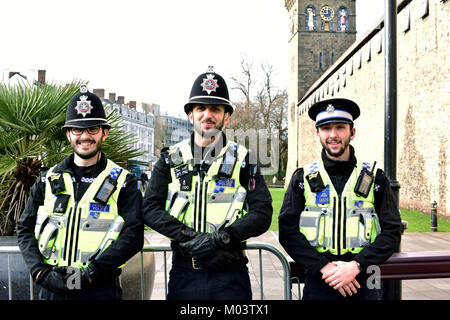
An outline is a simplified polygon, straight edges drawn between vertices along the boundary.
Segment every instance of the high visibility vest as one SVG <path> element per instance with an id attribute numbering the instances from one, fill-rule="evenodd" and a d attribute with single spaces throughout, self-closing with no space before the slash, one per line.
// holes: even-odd
<path id="1" fill-rule="evenodd" d="M 72 176 L 67 172 L 55 172 L 53 167 L 47 173 L 45 179 L 45 195 L 44 204 L 38 208 L 37 219 L 35 227 L 35 236 L 38 241 L 39 249 L 44 258 L 44 262 L 51 265 L 64 266 L 71 266 L 81 268 L 87 266 L 90 260 L 95 258 L 113 242 L 117 239 L 124 223 L 123 219 L 118 213 L 117 202 L 120 191 L 125 182 L 128 172 L 110 160 L 107 160 L 107 167 L 95 178 L 86 178 L 91 184 L 79 201 L 75 201 L 75 194 Z M 94 200 L 106 179 L 116 181 L 116 187 L 105 206 Z M 51 180 L 63 181 L 65 189 L 52 193 Z"/>
<path id="2" fill-rule="evenodd" d="M 337 193 L 325 169 L 322 161 L 312 163 L 304 168 L 305 182 L 304 181 L 305 208 L 300 217 L 299 228 L 311 245 L 315 247 L 318 252 L 329 252 L 335 255 L 344 254 L 350 252 L 355 254 L 360 252 L 363 248 L 373 242 L 381 231 L 378 216 L 375 211 L 374 202 L 374 182 L 367 197 L 363 197 L 355 193 L 355 187 L 360 173 L 363 167 L 370 171 L 370 164 L 357 160 L 357 164 L 350 176 L 341 195 Z M 324 189 L 316 192 L 311 191 L 311 186 L 306 178 L 309 174 L 315 177 L 319 173 L 325 187 Z"/>
<path id="3" fill-rule="evenodd" d="M 172 182 L 168 185 L 168 195 L 166 203 L 166 209 L 171 215 L 198 232 L 213 232 L 217 230 L 221 230 L 245 214 L 243 208 L 246 196 L 246 190 L 240 184 L 239 175 L 247 154 L 247 148 L 230 141 L 223 147 L 218 155 L 208 163 L 209 167 L 205 175 L 194 171 L 194 159 L 189 138 L 172 147 L 167 152 L 166 162 L 170 165 Z"/>

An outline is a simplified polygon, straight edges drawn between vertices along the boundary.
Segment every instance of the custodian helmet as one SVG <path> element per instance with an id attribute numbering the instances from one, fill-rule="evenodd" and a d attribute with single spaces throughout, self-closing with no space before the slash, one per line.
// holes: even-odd
<path id="1" fill-rule="evenodd" d="M 81 128 L 86 128 L 96 126 L 102 126 L 109 129 L 111 125 L 107 122 L 104 108 L 101 99 L 96 95 L 88 91 L 86 85 L 81 85 L 80 92 L 73 96 L 68 105 L 66 113 L 66 120 L 63 129 L 72 127 Z"/>
<path id="2" fill-rule="evenodd" d="M 207 72 L 200 75 L 195 80 L 191 90 L 189 101 L 185 104 L 184 109 L 187 115 L 191 110 L 192 112 L 193 105 L 197 104 L 220 105 L 224 105 L 226 111 L 232 114 L 234 109 L 229 99 L 228 89 L 225 81 L 222 76 L 214 72 L 213 66 L 210 66 Z"/>

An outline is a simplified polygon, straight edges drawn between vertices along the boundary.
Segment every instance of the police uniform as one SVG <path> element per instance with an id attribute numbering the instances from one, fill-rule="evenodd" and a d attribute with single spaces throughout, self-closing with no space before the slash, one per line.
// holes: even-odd
<path id="1" fill-rule="evenodd" d="M 148 188 L 144 196 L 143 207 L 144 222 L 153 229 L 170 238 L 173 251 L 173 264 L 170 273 L 168 299 L 251 299 L 252 295 L 248 271 L 246 265 L 248 261 L 245 255 L 245 242 L 248 238 L 258 236 L 267 230 L 270 225 L 272 212 L 271 196 L 258 167 L 250 163 L 248 151 L 245 147 L 228 140 L 222 132 L 213 144 L 204 148 L 195 145 L 193 132 L 191 138 L 162 151 L 160 159 L 154 166 Z M 211 70 L 199 76 L 194 82 L 189 101 L 185 106 L 185 111 L 188 115 L 194 104 L 225 105 L 226 112 L 233 113 L 233 108 L 229 100 L 226 83 L 220 75 Z M 202 152 L 199 157 L 195 150 Z"/>
<path id="2" fill-rule="evenodd" d="M 17 225 L 18 242 L 26 264 L 37 284 L 41 285 L 40 299 L 61 300 L 84 299 L 121 299 L 121 289 L 119 283 L 120 267 L 143 247 L 143 224 L 141 214 L 142 197 L 137 189 L 137 182 L 134 176 L 110 160 L 102 152 L 96 165 L 85 167 L 77 166 L 74 162 L 74 153 L 52 168 L 43 170 L 32 188 L 25 208 Z M 69 102 L 64 129 L 75 127 L 82 128 L 101 126 L 109 129 L 101 100 L 84 87 L 81 92 L 75 95 Z"/>
<path id="3" fill-rule="evenodd" d="M 339 161 L 329 158 L 323 149 L 320 158 L 296 170 L 290 181 L 279 216 L 279 239 L 286 252 L 298 263 L 307 268 L 303 299 L 344 299 L 339 292 L 328 285 L 321 277 L 320 270 L 328 263 L 334 261 L 356 261 L 361 271 L 356 278 L 362 288 L 349 299 L 381 299 L 381 291 L 367 288 L 368 275 L 365 270 L 371 265 L 380 265 L 399 247 L 401 232 L 401 219 L 388 180 L 382 170 L 377 168 L 374 161 L 361 160 L 356 157 L 354 148 L 350 145 L 350 159 L 346 161 Z M 319 102 L 312 106 L 308 112 L 311 119 L 316 120 L 316 127 L 333 122 L 349 123 L 353 128 L 353 122 L 360 114 L 359 107 L 352 101 L 345 99 L 332 99 Z"/>

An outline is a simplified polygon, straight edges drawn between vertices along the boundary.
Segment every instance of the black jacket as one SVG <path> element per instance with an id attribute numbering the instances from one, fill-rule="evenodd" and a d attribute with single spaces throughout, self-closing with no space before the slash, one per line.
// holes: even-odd
<path id="1" fill-rule="evenodd" d="M 126 178 L 126 184 L 119 193 L 118 202 L 118 213 L 124 220 L 124 224 L 117 240 L 110 245 L 107 249 L 92 262 L 99 269 L 101 273 L 114 273 L 123 264 L 143 248 L 143 225 L 141 212 L 142 200 L 142 195 L 137 189 L 137 182 L 136 177 L 132 174 L 128 174 Z M 38 271 L 43 268 L 44 264 L 34 234 L 34 229 L 37 215 L 38 207 L 43 205 L 45 196 L 45 185 L 42 178 L 46 176 L 47 170 L 43 170 L 32 188 L 24 210 L 17 225 L 18 243 L 26 264 L 30 271 L 34 279 Z M 89 167 L 79 167 L 74 164 L 74 155 L 69 156 L 56 166 L 55 171 L 61 171 L 68 172 L 78 181 L 74 183 L 74 190 L 76 190 L 76 200 L 80 200 L 90 184 L 85 178 L 81 182 L 81 177 L 88 178 L 95 178 L 106 168 L 107 162 L 105 154 L 103 152 L 100 159 L 97 164 Z"/>
<path id="2" fill-rule="evenodd" d="M 178 242 L 183 242 L 189 240 L 183 236 L 182 231 L 188 227 L 178 220 L 171 216 L 169 212 L 165 210 L 165 206 L 168 190 L 168 186 L 171 182 L 170 167 L 165 160 L 163 153 L 153 168 L 151 178 L 143 200 L 143 217 L 145 224 L 164 235 L 174 240 L 172 243 L 172 248 Z M 248 190 L 250 175 L 249 155 L 247 153 L 246 164 L 240 171 L 240 183 L 247 191 L 246 203 L 248 204 L 248 212 L 244 217 L 237 220 L 225 229 L 230 234 L 231 244 L 239 244 L 243 241 L 249 238 L 258 236 L 265 232 L 270 226 L 273 209 L 271 195 L 259 170 L 255 177 L 255 188 L 252 192 Z M 226 144 L 226 138 L 222 133 L 223 139 L 217 143 Z M 191 140 L 191 146 L 193 149 L 194 138 L 192 133 Z M 201 154 L 215 156 L 207 151 Z"/>
<path id="3" fill-rule="evenodd" d="M 401 219 L 387 178 L 382 170 L 378 169 L 375 176 L 375 190 L 374 194 L 375 200 L 375 210 L 379 217 L 381 232 L 373 243 L 366 247 L 357 255 L 349 253 L 339 256 L 333 255 L 328 252 L 320 253 L 313 247 L 299 230 L 299 223 L 300 215 L 305 206 L 303 169 L 299 168 L 294 172 L 284 198 L 279 217 L 279 239 L 286 252 L 298 263 L 305 266 L 309 271 L 316 273 L 329 262 L 337 260 L 346 261 L 356 260 L 364 271 L 369 265 L 379 265 L 389 258 L 399 245 L 401 236 Z M 341 193 L 356 164 L 353 147 L 350 146 L 352 158 L 348 161 L 335 161 L 328 158 L 323 149 L 322 158 L 326 170 L 337 192 Z"/>

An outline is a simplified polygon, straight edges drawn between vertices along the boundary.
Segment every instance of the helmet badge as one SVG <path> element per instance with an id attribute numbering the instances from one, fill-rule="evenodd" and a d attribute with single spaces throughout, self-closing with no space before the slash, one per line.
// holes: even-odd
<path id="1" fill-rule="evenodd" d="M 77 101 L 77 106 L 74 108 L 77 110 L 77 114 L 81 114 L 83 117 L 83 119 L 86 115 L 91 113 L 91 111 L 93 108 L 91 105 L 91 101 L 89 100 L 87 95 L 81 95 L 79 101 Z"/>
<path id="2" fill-rule="evenodd" d="M 334 106 L 331 104 L 329 104 L 326 109 L 327 112 L 329 113 L 333 113 L 335 110 Z"/>
<path id="3" fill-rule="evenodd" d="M 216 92 L 216 90 L 219 86 L 217 82 L 219 81 L 215 79 L 214 78 L 214 74 L 208 74 L 207 73 L 206 78 L 203 78 L 203 82 L 199 85 L 203 88 L 202 91 L 206 91 L 208 94 L 208 95 L 212 93 L 210 92 Z"/>

